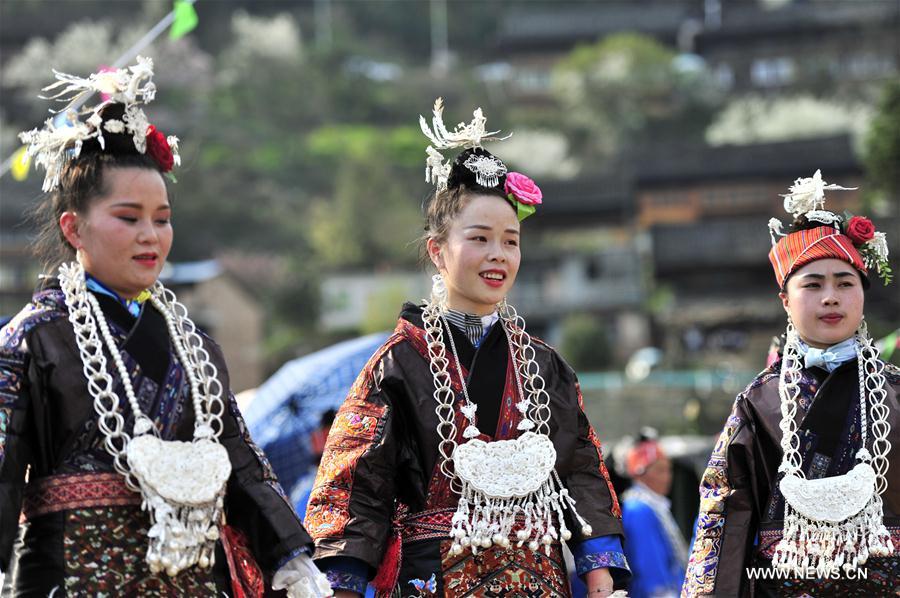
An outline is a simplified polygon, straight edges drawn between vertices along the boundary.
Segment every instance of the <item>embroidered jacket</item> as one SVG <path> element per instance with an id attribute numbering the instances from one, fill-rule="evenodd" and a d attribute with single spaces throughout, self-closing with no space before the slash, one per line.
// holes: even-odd
<path id="1" fill-rule="evenodd" d="M 891 532 L 895 549 L 894 555 L 886 558 L 870 558 L 866 565 L 868 579 L 850 578 L 819 580 L 762 579 L 770 568 L 774 549 L 781 537 L 784 502 L 778 487 L 781 457 L 780 404 L 778 381 L 781 363 L 780 359 L 761 374 L 739 395 L 711 456 L 700 485 L 701 503 L 693 547 L 682 592 L 683 597 L 710 596 L 809 595 L 872 596 L 892 594 L 900 577 L 900 470 L 896 450 L 889 453 L 888 488 L 883 495 L 885 524 Z M 798 402 L 798 433 L 806 478 L 821 478 L 844 474 L 855 465 L 855 455 L 861 444 L 857 362 L 853 358 L 830 373 L 817 367 L 803 369 Z M 889 364 L 885 367 L 890 430 L 889 440 L 894 447 L 900 446 L 900 406 L 898 402 L 900 370 Z"/>
<path id="2" fill-rule="evenodd" d="M 212 574 L 194 567 L 173 578 L 150 574 L 144 561 L 147 545 L 148 515 L 140 509 L 140 495 L 122 486 L 122 477 L 114 471 L 94 409 L 62 293 L 57 287 L 42 291 L 0 332 L 0 567 L 13 594 L 48 595 L 56 587 L 56 595 L 120 594 L 210 595 L 223 587 L 230 591 L 229 568 L 221 550 Z M 219 346 L 203 335 L 204 346 L 217 370 L 226 397 L 221 444 L 227 449 L 233 468 L 226 490 L 225 511 L 227 522 L 245 534 L 251 553 L 267 576 L 311 543 L 260 449 L 252 442 L 229 388 L 228 374 Z M 188 384 L 170 343 L 164 319 L 148 301 L 136 319 L 120 302 L 104 293 L 94 293 L 105 314 L 143 410 L 156 423 L 163 439 L 189 440 L 193 437 L 194 415 Z M 126 432 L 132 430 L 133 414 L 108 356 Z M 20 511 L 27 522 L 23 523 L 24 544 L 13 553 L 13 544 L 20 527 Z M 244 569 L 246 563 L 236 563 L 235 568 Z"/>
<path id="3" fill-rule="evenodd" d="M 469 549 L 458 557 L 449 557 L 448 529 L 458 499 L 440 469 L 433 380 L 429 365 L 420 308 L 407 303 L 394 333 L 364 367 L 337 415 L 327 442 L 306 515 L 307 528 L 316 541 L 315 559 L 322 568 L 331 570 L 335 587 L 364 591 L 366 581 L 381 567 L 376 583 L 383 592 L 403 597 L 424 595 L 455 596 L 471 592 L 489 582 L 512 595 L 568 595 L 568 583 L 558 544 L 549 554 L 531 552 L 526 546 L 507 552 L 490 548 L 474 559 Z M 550 397 L 550 435 L 557 452 L 556 471 L 577 502 L 577 510 L 592 526 L 591 538 L 622 536 L 621 511 L 602 459 L 599 441 L 584 413 L 576 375 L 554 350 L 534 338 L 536 357 Z M 494 325 L 476 349 L 461 330 L 451 327 L 472 401 L 477 404 L 478 426 L 485 441 L 518 437 L 520 416 L 514 404 L 520 400 L 502 325 Z M 622 585 L 627 580 L 627 566 L 618 541 L 584 550 L 585 540 L 576 521 L 568 521 L 580 573 L 607 566 Z M 449 369 L 457 401 L 463 402 L 461 380 L 454 366 Z M 457 405 L 457 442 L 462 444 L 463 419 Z"/>

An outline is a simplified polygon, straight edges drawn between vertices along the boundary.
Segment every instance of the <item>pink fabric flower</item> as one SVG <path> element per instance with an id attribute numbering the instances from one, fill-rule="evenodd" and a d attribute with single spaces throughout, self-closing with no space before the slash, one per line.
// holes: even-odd
<path id="1" fill-rule="evenodd" d="M 541 190 L 532 179 L 527 176 L 517 172 L 509 172 L 506 176 L 504 189 L 506 193 L 511 195 L 519 202 L 528 205 L 537 205 L 542 203 L 542 194 Z"/>

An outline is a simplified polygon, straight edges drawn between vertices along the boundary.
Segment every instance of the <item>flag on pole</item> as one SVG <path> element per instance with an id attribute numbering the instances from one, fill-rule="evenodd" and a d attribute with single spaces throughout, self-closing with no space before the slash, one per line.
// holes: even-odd
<path id="1" fill-rule="evenodd" d="M 26 146 L 22 146 L 12 155 L 10 170 L 13 177 L 16 181 L 23 181 L 27 178 L 29 171 L 31 159 L 26 150 Z"/>
<path id="2" fill-rule="evenodd" d="M 174 15 L 172 25 L 169 32 L 170 39 L 176 40 L 182 37 L 191 31 L 197 26 L 199 19 L 191 1 L 187 0 L 175 0 L 173 10 Z"/>

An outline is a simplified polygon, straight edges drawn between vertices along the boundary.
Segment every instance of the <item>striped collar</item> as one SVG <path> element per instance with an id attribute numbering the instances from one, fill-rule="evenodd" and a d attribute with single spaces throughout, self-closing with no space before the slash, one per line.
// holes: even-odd
<path id="1" fill-rule="evenodd" d="M 448 309 L 445 314 L 447 320 L 453 325 L 465 334 L 474 347 L 478 348 L 490 330 L 493 324 L 500 318 L 496 311 L 485 316 L 479 316 L 450 309 Z"/>

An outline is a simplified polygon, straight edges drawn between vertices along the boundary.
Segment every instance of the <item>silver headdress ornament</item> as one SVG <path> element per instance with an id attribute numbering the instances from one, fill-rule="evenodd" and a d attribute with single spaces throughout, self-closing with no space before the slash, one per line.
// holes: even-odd
<path id="1" fill-rule="evenodd" d="M 849 188 L 834 184 L 829 184 L 822 179 L 821 170 L 817 170 L 812 177 L 798 178 L 789 188 L 789 193 L 780 195 L 784 198 L 784 210 L 796 218 L 802 215 L 808 220 L 820 222 L 824 224 L 838 227 L 844 219 L 839 215 L 824 209 L 826 190 L 854 190 L 858 188 Z M 777 242 L 777 237 L 787 236 L 782 229 L 782 223 L 776 218 L 770 218 L 768 225 L 773 247 Z"/>
<path id="2" fill-rule="evenodd" d="M 795 218 L 805 214 L 808 219 L 821 221 L 830 224 L 833 220 L 829 221 L 821 220 L 817 215 L 821 216 L 824 207 L 825 197 L 824 190 L 856 190 L 856 188 L 848 188 L 833 184 L 826 183 L 822 178 L 821 171 L 817 170 L 812 177 L 796 179 L 789 189 L 789 194 L 783 194 L 785 210 Z"/>
<path id="3" fill-rule="evenodd" d="M 432 124 L 430 128 L 425 117 L 420 115 L 419 121 L 422 132 L 432 142 L 426 149 L 426 181 L 436 185 L 439 192 L 446 189 L 452 166 L 451 160 L 444 161 L 444 157 L 438 150 L 461 148 L 481 148 L 483 141 L 501 141 L 509 138 L 512 134 L 502 137 L 494 137 L 500 131 L 486 132 L 486 120 L 480 107 L 473 112 L 473 120 L 467 124 L 463 122 L 458 123 L 452 132 L 447 130 L 442 118 L 443 106 L 443 98 L 437 98 L 434 102 Z M 498 159 L 485 156 L 478 156 L 476 161 L 474 156 L 468 159 L 464 165 L 476 175 L 477 182 L 483 186 L 492 187 L 498 184 L 500 176 L 506 175 L 506 166 Z"/>
<path id="4" fill-rule="evenodd" d="M 84 142 L 95 137 L 102 148 L 105 148 L 104 131 L 114 134 L 131 133 L 136 151 L 144 154 L 147 150 L 147 136 L 151 126 L 140 106 L 150 102 L 155 98 L 156 87 L 153 81 L 153 59 L 138 56 L 136 65 L 126 68 L 99 72 L 84 78 L 53 71 L 58 81 L 42 90 L 47 92 L 64 88 L 53 95 L 41 98 L 66 103 L 64 107 L 51 113 L 65 116 L 60 124 L 59 117 L 47 119 L 43 129 L 34 129 L 18 134 L 21 141 L 26 144 L 28 155 L 35 159 L 36 164 L 47 169 L 42 189 L 46 192 L 58 186 L 60 174 L 66 162 L 79 156 Z M 112 119 L 104 123 L 100 114 L 104 107 L 114 103 L 120 103 L 126 106 L 122 120 Z M 177 136 L 169 136 L 166 140 L 172 152 L 175 167 L 180 165 Z M 97 105 L 81 107 L 94 92 L 108 96 Z M 83 122 L 80 117 L 89 115 Z"/>

